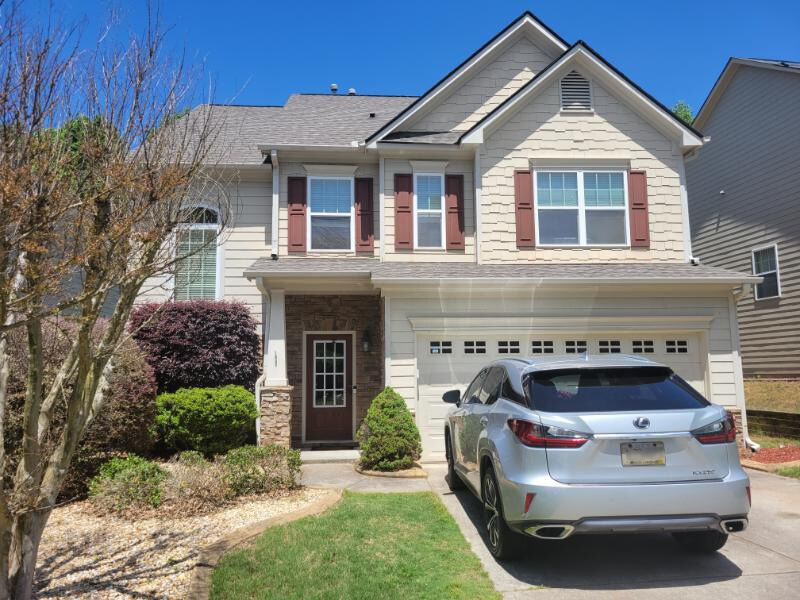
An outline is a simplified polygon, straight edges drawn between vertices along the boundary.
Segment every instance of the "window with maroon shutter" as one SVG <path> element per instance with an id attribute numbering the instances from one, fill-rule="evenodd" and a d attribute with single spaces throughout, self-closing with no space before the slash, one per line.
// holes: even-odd
<path id="1" fill-rule="evenodd" d="M 293 253 L 306 251 L 306 177 L 289 177 L 287 186 L 288 198 L 288 251 Z"/>
<path id="2" fill-rule="evenodd" d="M 647 180 L 645 171 L 630 171 L 628 177 L 628 187 L 630 218 L 630 243 L 632 247 L 650 247 L 648 205 Z"/>
<path id="3" fill-rule="evenodd" d="M 535 236 L 533 206 L 533 186 L 532 175 L 530 171 L 516 171 L 514 174 L 515 196 L 516 232 L 517 248 L 531 248 L 535 247 Z"/>
<path id="4" fill-rule="evenodd" d="M 355 226 L 356 248 L 356 252 L 374 252 L 373 190 L 373 178 L 355 178 Z"/>
<path id="5" fill-rule="evenodd" d="M 465 249 L 464 204 L 464 179 L 463 175 L 446 175 L 445 189 L 446 199 L 446 249 Z"/>
<path id="6" fill-rule="evenodd" d="M 395 198 L 395 250 L 408 250 L 413 249 L 413 178 L 412 174 L 395 174 L 394 178 Z"/>

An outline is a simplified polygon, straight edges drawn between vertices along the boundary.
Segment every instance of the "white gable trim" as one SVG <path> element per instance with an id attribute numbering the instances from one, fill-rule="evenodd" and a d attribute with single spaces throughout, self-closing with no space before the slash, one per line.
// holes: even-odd
<path id="1" fill-rule="evenodd" d="M 569 71 L 576 67 L 599 82 L 610 91 L 615 92 L 634 110 L 666 135 L 679 141 L 684 150 L 698 147 L 703 144 L 703 139 L 690 128 L 680 123 L 663 108 L 622 77 L 597 57 L 585 46 L 579 42 L 502 104 L 480 121 L 461 138 L 460 142 L 466 144 L 482 144 L 485 136 L 519 109 L 526 105 L 535 94 L 546 89 Z"/>
<path id="2" fill-rule="evenodd" d="M 473 55 L 401 113 L 368 139 L 368 147 L 375 148 L 380 139 L 399 128 L 413 117 L 430 106 L 442 95 L 453 89 L 467 77 L 483 68 L 484 64 L 491 57 L 511 39 L 515 39 L 521 35 L 529 35 L 540 44 L 543 51 L 548 52 L 554 57 L 564 52 L 568 47 L 562 40 L 534 17 L 530 12 L 526 12 L 482 48 Z"/>

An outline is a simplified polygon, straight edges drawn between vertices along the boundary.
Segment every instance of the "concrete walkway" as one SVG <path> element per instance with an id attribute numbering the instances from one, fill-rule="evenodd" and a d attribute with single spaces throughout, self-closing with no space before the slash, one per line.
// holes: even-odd
<path id="1" fill-rule="evenodd" d="M 748 530 L 732 537 L 721 552 L 709 556 L 689 554 L 679 548 L 668 535 L 577 536 L 562 542 L 532 541 L 528 547 L 528 555 L 519 561 L 503 564 L 496 562 L 486 548 L 480 502 L 468 492 L 450 493 L 444 481 L 444 464 L 423 465 L 429 475 L 429 479 L 396 479 L 361 476 L 348 464 L 314 464 L 303 466 L 303 483 L 368 492 L 397 492 L 434 491 L 440 496 L 494 583 L 506 600 L 548 600 L 552 598 L 657 598 L 695 597 L 712 594 L 729 599 L 796 598 L 800 587 L 800 482 L 750 470 L 754 505 Z"/>

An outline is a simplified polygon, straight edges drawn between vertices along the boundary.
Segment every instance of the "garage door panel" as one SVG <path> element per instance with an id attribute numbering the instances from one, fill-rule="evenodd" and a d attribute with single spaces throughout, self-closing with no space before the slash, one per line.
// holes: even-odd
<path id="1" fill-rule="evenodd" d="M 423 443 L 423 460 L 444 460 L 444 440 L 443 433 L 446 415 L 451 407 L 441 401 L 442 394 L 451 389 L 464 390 L 480 369 L 491 361 L 502 358 L 538 356 L 545 357 L 549 354 L 534 354 L 532 342 L 542 342 L 535 347 L 552 349 L 552 354 L 564 354 L 570 342 L 585 343 L 589 354 L 602 356 L 613 353 L 601 351 L 611 348 L 625 354 L 636 354 L 635 349 L 648 349 L 639 355 L 670 366 L 701 393 L 705 393 L 705 358 L 698 334 L 683 332 L 591 333 L 577 330 L 573 333 L 536 333 L 527 330 L 500 334 L 482 335 L 478 333 L 450 332 L 419 336 L 416 341 L 417 401 L 416 417 Z M 474 354 L 476 341 L 483 342 L 483 354 Z M 405 365 L 400 369 L 405 382 L 407 375 Z M 442 341 L 450 342 L 448 347 L 441 346 Z M 720 381 L 719 387 L 724 388 L 729 385 Z"/>

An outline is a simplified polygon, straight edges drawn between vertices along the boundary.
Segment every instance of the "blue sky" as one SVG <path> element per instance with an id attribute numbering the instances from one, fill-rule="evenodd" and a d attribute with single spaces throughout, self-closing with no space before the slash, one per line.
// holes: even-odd
<path id="1" fill-rule="evenodd" d="M 588 1 L 437 0 L 309 1 L 163 0 L 162 15 L 164 23 L 171 26 L 170 39 L 176 48 L 185 47 L 189 56 L 203 61 L 215 81 L 216 101 L 246 104 L 283 104 L 291 92 L 326 92 L 333 81 L 343 90 L 354 86 L 359 93 L 419 95 L 527 8 L 569 42 L 582 39 L 668 107 L 683 98 L 697 111 L 729 55 L 800 60 L 800 4 L 797 0 L 658 2 L 644 0 Z M 68 19 L 83 18 L 85 34 L 90 38 L 107 16 L 103 0 L 60 0 L 55 10 Z M 145 0 L 120 3 L 126 27 L 143 23 Z"/>

